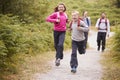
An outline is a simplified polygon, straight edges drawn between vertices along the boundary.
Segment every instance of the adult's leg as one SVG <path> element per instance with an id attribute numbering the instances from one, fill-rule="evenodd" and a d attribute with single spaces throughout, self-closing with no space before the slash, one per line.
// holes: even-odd
<path id="1" fill-rule="evenodd" d="M 71 68 L 77 68 L 78 64 L 77 55 L 77 42 L 76 41 L 72 41 L 72 51 L 70 63 Z"/>
<path id="2" fill-rule="evenodd" d="M 106 32 L 103 32 L 102 35 L 102 51 L 104 51 L 106 43 Z"/>
<path id="3" fill-rule="evenodd" d="M 97 40 L 98 52 L 100 50 L 101 40 L 101 32 L 98 32 L 97 36 Z"/>

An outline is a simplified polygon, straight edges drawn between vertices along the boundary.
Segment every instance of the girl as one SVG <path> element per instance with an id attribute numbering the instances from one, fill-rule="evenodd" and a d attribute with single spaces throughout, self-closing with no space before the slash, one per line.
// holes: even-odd
<path id="1" fill-rule="evenodd" d="M 54 37 L 54 45 L 56 52 L 56 61 L 55 62 L 56 66 L 59 66 L 60 64 L 60 60 L 63 59 L 63 51 L 64 47 L 63 46 L 65 37 L 66 29 L 66 24 L 68 20 L 67 16 L 65 12 L 66 11 L 66 7 L 63 3 L 59 3 L 61 4 L 57 4 L 59 5 L 55 8 L 54 13 L 53 13 L 49 16 L 48 16 L 46 20 L 49 22 L 55 23 L 54 24 L 54 35 L 53 33 Z"/>
<path id="2" fill-rule="evenodd" d="M 91 21 L 89 16 L 88 18 L 88 13 L 89 12 L 85 11 L 83 13 L 83 18 L 82 18 L 85 24 L 89 27 L 91 26 Z M 87 47 L 88 36 L 88 32 L 84 32 L 85 37 L 84 46 L 86 50 Z"/>

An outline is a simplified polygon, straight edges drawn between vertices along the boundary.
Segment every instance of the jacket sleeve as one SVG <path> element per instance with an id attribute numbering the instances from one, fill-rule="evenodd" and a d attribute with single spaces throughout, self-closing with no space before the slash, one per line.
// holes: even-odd
<path id="1" fill-rule="evenodd" d="M 97 29 L 99 27 L 99 23 L 100 19 L 98 19 L 95 26 Z"/>
<path id="2" fill-rule="evenodd" d="M 56 16 L 58 15 L 54 13 L 52 14 L 46 18 L 46 21 L 49 22 L 55 23 L 57 19 Z"/>
<path id="3" fill-rule="evenodd" d="M 89 30 L 88 26 L 82 21 L 80 21 L 81 28 L 80 26 L 81 29 L 80 30 L 84 32 L 88 32 Z"/>
<path id="4" fill-rule="evenodd" d="M 110 31 L 110 23 L 108 19 L 107 21 L 107 32 L 109 35 Z"/>
<path id="5" fill-rule="evenodd" d="M 88 17 L 89 22 L 89 26 L 91 26 L 91 19 L 92 18 Z"/>

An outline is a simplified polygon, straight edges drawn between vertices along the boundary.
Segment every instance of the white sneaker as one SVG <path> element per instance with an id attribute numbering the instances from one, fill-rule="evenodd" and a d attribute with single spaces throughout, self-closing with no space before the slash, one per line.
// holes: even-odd
<path id="1" fill-rule="evenodd" d="M 58 66 L 60 65 L 60 59 L 59 58 L 55 61 L 55 65 Z"/>

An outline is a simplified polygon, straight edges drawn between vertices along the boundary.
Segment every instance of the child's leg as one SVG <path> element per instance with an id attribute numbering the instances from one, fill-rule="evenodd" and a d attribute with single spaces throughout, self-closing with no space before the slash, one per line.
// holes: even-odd
<path id="1" fill-rule="evenodd" d="M 53 36 L 54 34 L 54 45 L 56 52 L 56 60 L 58 58 L 57 53 L 57 47 L 59 40 L 59 32 L 55 31 L 54 32 Z"/>
<path id="2" fill-rule="evenodd" d="M 88 32 L 84 32 L 85 40 L 84 39 L 84 44 L 85 50 L 87 48 L 87 44 L 88 38 Z"/>
<path id="3" fill-rule="evenodd" d="M 77 68 L 78 64 L 77 55 L 77 42 L 76 41 L 72 41 L 72 51 L 70 64 L 71 68 Z"/>
<path id="4" fill-rule="evenodd" d="M 77 47 L 78 45 L 78 50 L 79 54 L 85 54 L 85 52 L 84 41 L 80 41 L 79 43 L 78 41 Z"/>
<path id="5" fill-rule="evenodd" d="M 58 58 L 63 59 L 63 52 L 64 46 L 63 46 L 65 38 L 65 32 L 60 32 L 59 37 L 59 41 L 57 46 L 57 50 Z"/>

